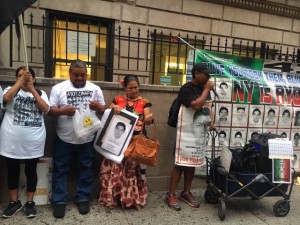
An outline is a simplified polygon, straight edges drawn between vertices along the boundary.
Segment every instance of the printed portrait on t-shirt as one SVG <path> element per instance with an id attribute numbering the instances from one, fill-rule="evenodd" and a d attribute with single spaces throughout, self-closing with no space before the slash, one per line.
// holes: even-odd
<path id="1" fill-rule="evenodd" d="M 89 104 L 89 100 L 92 99 L 93 93 L 94 95 L 93 91 L 85 90 L 83 91 L 67 91 L 66 95 L 67 99 L 67 104 L 78 108 L 80 103 L 82 102 L 84 110 Z"/>
<path id="2" fill-rule="evenodd" d="M 16 95 L 14 98 L 14 108 L 19 110 L 15 110 L 14 114 L 13 123 L 15 125 L 33 127 L 42 127 L 42 121 L 43 113 L 41 113 L 37 105 L 35 98 L 22 90 L 20 90 Z"/>

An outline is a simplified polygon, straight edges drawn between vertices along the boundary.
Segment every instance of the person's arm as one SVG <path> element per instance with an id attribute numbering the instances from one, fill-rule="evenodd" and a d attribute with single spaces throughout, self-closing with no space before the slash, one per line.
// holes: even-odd
<path id="1" fill-rule="evenodd" d="M 56 116 L 56 117 L 64 115 L 67 116 L 73 116 L 75 113 L 76 107 L 69 105 L 60 105 L 62 104 L 59 99 L 61 99 L 63 94 L 62 92 L 61 94 L 61 88 L 60 84 L 58 87 L 57 85 L 52 88 L 49 99 L 50 106 L 50 110 L 48 114 L 48 115 L 52 116 Z"/>
<path id="2" fill-rule="evenodd" d="M 190 107 L 194 109 L 195 110 L 200 110 L 204 106 L 209 95 L 210 89 L 211 91 L 214 87 L 214 83 L 210 81 L 209 81 L 205 84 L 204 89 L 202 93 L 197 99 L 192 101 L 189 106 Z"/>
<path id="3" fill-rule="evenodd" d="M 48 113 L 49 109 L 50 110 L 49 106 L 42 98 L 35 88 L 32 82 L 27 82 L 26 85 L 25 85 L 32 94 L 34 97 L 37 103 L 38 107 L 41 112 Z"/>
<path id="4" fill-rule="evenodd" d="M 90 109 L 96 111 L 96 113 L 101 114 L 105 111 L 107 107 L 105 103 L 103 94 L 100 88 L 96 90 L 94 90 L 95 95 L 95 97 L 93 93 L 93 95 L 89 102 L 89 105 Z"/>
<path id="5" fill-rule="evenodd" d="M 14 85 L 8 90 L 7 91 L 3 96 L 3 104 L 7 103 L 12 101 L 14 97 L 17 93 L 21 87 L 26 81 L 26 72 L 23 72 L 19 78 L 18 76 L 18 78 Z"/>
<path id="6" fill-rule="evenodd" d="M 69 116 L 73 116 L 75 113 L 76 107 L 72 106 L 59 107 L 55 106 L 51 106 L 50 109 L 49 113 L 48 114 L 52 116 L 58 116 L 56 117 L 63 115 Z"/>
<path id="7" fill-rule="evenodd" d="M 91 110 L 93 110 L 100 114 L 103 113 L 106 109 L 107 108 L 106 105 L 103 105 L 98 102 L 99 101 L 94 100 L 90 100 L 89 105 Z"/>
<path id="8" fill-rule="evenodd" d="M 151 108 L 149 107 L 145 108 L 144 109 L 144 123 L 147 125 L 152 124 L 154 119 L 153 114 L 152 112 L 151 114 Z"/>

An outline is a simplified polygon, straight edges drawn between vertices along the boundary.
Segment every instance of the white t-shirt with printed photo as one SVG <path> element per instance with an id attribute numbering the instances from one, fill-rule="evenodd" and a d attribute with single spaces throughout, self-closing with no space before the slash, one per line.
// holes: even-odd
<path id="1" fill-rule="evenodd" d="M 28 159 L 42 157 L 44 154 L 44 150 L 46 135 L 46 131 L 44 121 L 44 113 L 40 112 L 37 105 L 36 101 L 32 93 L 24 91 L 21 88 L 13 99 L 13 100 L 5 105 L 6 109 L 5 115 L 0 129 L 0 154 L 4 156 L 9 158 L 22 159 Z M 43 91 L 41 91 L 41 98 L 49 105 L 47 94 Z M 4 90 L 3 94 L 4 94 L 12 87 L 8 87 Z"/>
<path id="2" fill-rule="evenodd" d="M 85 87 L 81 88 L 75 88 L 69 79 L 54 86 L 51 91 L 49 101 L 51 106 L 55 106 L 61 108 L 66 106 L 70 106 L 79 107 L 79 103 L 82 103 L 84 108 L 89 107 L 89 101 L 94 100 L 98 101 L 101 105 L 105 105 L 104 97 L 102 91 L 99 86 L 87 81 Z M 80 139 L 76 137 L 73 126 L 72 117 L 67 116 L 63 115 L 58 117 L 57 130 L 57 134 L 60 139 L 65 142 L 73 144 L 81 144 L 89 142 L 93 140 L 94 136 L 93 134 L 86 139 Z M 97 112 L 90 110 L 94 113 Z"/>

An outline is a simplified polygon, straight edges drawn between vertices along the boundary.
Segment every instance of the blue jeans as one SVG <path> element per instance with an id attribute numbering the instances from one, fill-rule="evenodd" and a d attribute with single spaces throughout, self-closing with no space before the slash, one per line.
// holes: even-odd
<path id="1" fill-rule="evenodd" d="M 71 163 L 71 159 L 75 156 L 78 169 L 78 177 L 76 185 L 76 193 L 74 199 L 76 203 L 86 201 L 88 201 L 93 188 L 94 179 L 93 174 L 93 162 L 94 154 L 93 141 L 83 144 L 73 144 L 67 143 L 63 141 L 58 137 L 56 137 L 53 154 L 53 166 L 52 189 L 52 204 L 66 204 L 68 199 L 68 185 L 67 187 L 68 177 L 67 177 L 70 167 Z"/>

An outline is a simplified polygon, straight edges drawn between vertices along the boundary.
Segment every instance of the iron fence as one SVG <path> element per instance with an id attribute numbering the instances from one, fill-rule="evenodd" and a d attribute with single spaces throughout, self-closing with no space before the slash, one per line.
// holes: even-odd
<path id="1" fill-rule="evenodd" d="M 139 28 L 134 30 L 130 27 L 124 29 L 120 26 L 115 28 L 109 24 L 107 33 L 100 33 L 102 24 L 99 22 L 91 21 L 88 19 L 84 21 L 88 31 L 79 31 L 79 29 L 63 28 L 66 31 L 70 31 L 87 33 L 88 35 L 93 34 L 100 38 L 107 40 L 110 44 L 106 46 L 106 60 L 102 63 L 95 63 L 88 61 L 88 65 L 98 68 L 105 68 L 106 74 L 103 79 L 106 81 L 111 81 L 115 70 L 130 71 L 136 71 L 149 73 L 150 79 L 154 80 L 154 74 L 175 69 L 171 67 L 171 59 L 179 64 L 180 60 L 185 59 L 185 65 L 190 50 L 201 49 L 234 55 L 268 59 L 288 63 L 300 63 L 300 49 L 292 46 L 288 47 L 279 46 L 275 44 L 252 40 L 244 40 L 232 38 L 211 36 L 204 34 L 186 34 L 164 33 L 163 31 L 151 30 L 149 29 L 145 31 Z M 29 64 L 35 67 L 46 68 L 45 74 L 53 74 L 53 71 L 46 70 L 53 70 L 55 63 L 62 61 L 67 64 L 71 61 L 66 53 L 64 60 L 58 59 L 53 52 L 55 51 L 53 43 L 56 43 L 54 32 L 58 28 L 43 15 L 41 19 L 41 24 L 34 24 L 34 15 L 30 14 L 29 23 L 24 23 L 27 28 L 27 44 Z M 18 32 L 14 32 L 13 27 L 19 27 L 11 25 L 10 30 L 10 49 L 9 58 L 11 67 L 16 63 L 21 63 L 20 42 Z M 98 26 L 98 32 L 91 31 L 90 26 Z M 77 41 L 77 50 L 81 47 Z M 67 52 L 68 45 L 67 42 L 65 47 Z M 174 70 L 178 72 L 178 67 Z M 123 65 L 126 61 L 126 66 Z M 41 57 L 34 57 L 36 55 Z"/>

